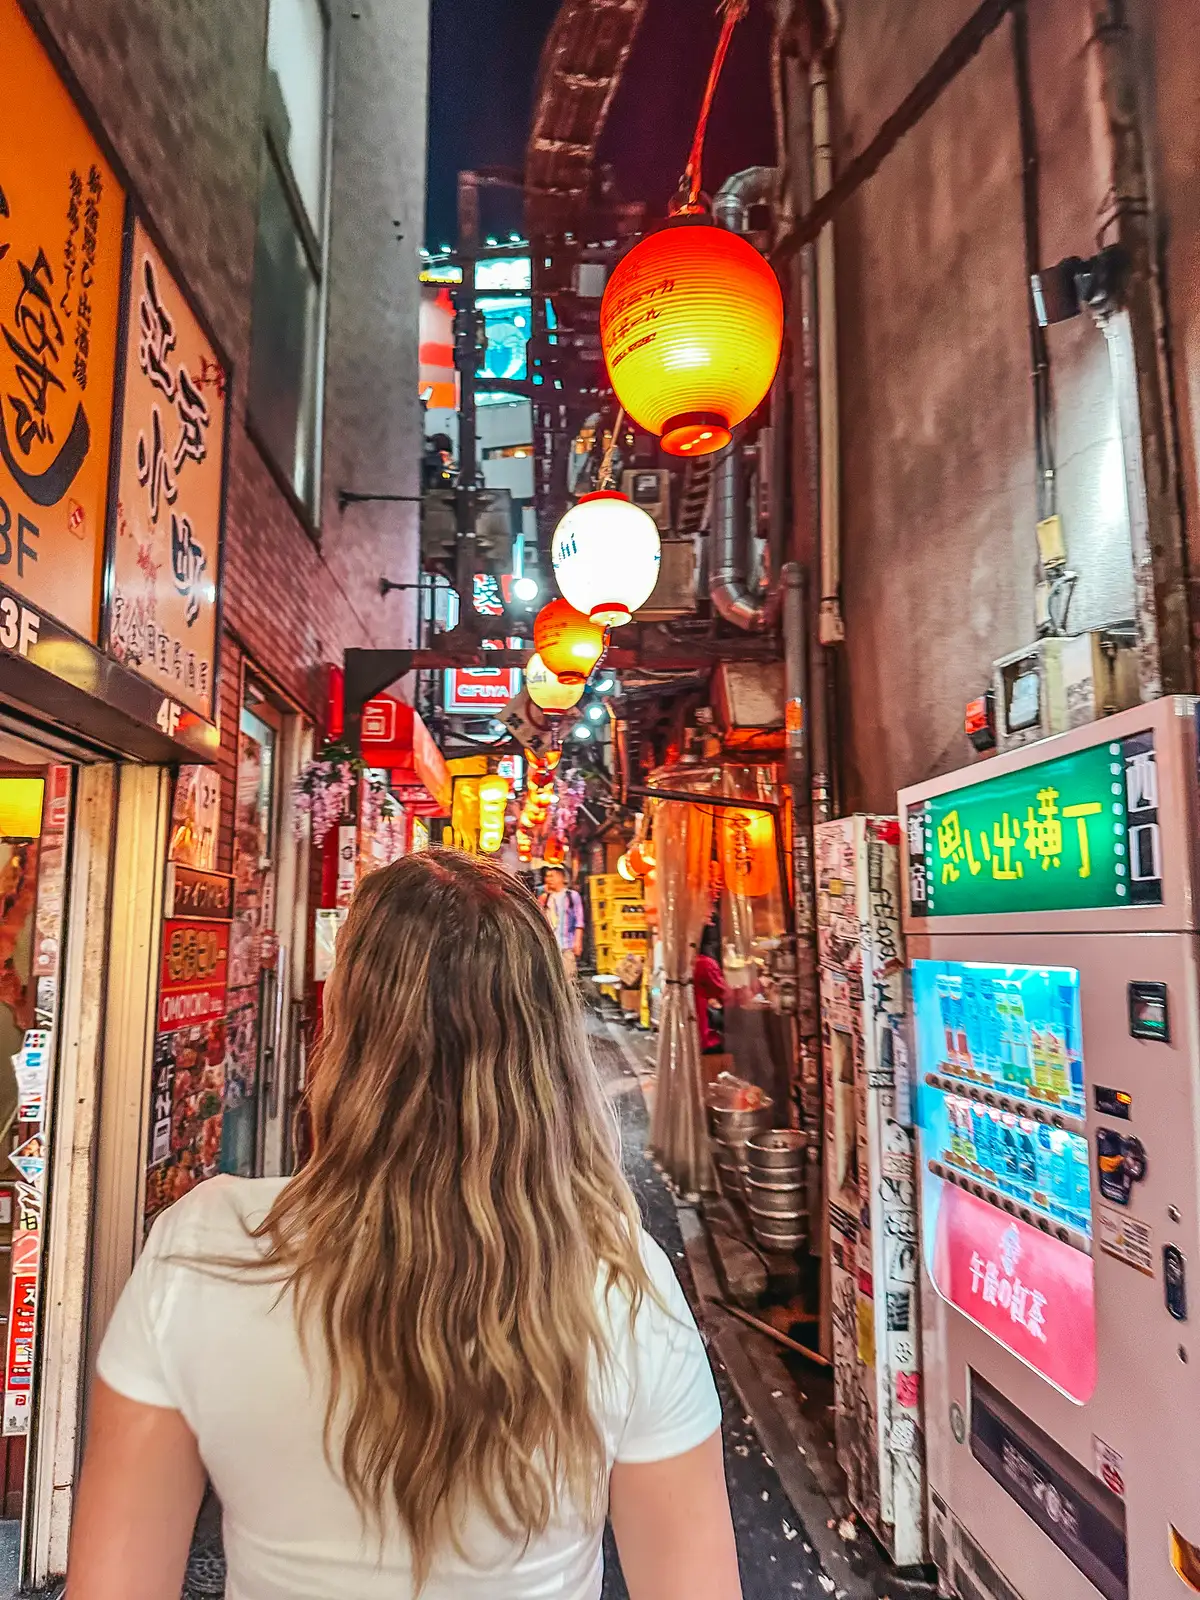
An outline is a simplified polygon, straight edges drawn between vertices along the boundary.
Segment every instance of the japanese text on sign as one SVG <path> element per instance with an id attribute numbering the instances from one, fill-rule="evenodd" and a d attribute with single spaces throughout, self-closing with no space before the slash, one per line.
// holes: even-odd
<path id="1" fill-rule="evenodd" d="M 910 902 L 914 913 L 935 916 L 1159 904 L 1163 895 L 1157 807 L 1157 780 L 1152 735 L 1146 734 L 1097 746 L 935 797 L 909 812 L 906 821 Z"/>
<path id="2" fill-rule="evenodd" d="M 215 352 L 154 245 L 140 225 L 135 231 L 127 332 L 126 377 L 112 611 L 109 646 L 115 656 L 203 716 L 212 716 L 226 397 L 226 376 Z"/>
<path id="3" fill-rule="evenodd" d="M 15 0 L 0 0 L 0 53 L 8 83 L 21 85 L 22 102 L 36 108 L 37 136 L 31 135 L 29 119 L 14 112 L 0 124 L 0 582 L 92 642 L 97 637 L 116 355 L 124 200 L 120 186 Z"/>

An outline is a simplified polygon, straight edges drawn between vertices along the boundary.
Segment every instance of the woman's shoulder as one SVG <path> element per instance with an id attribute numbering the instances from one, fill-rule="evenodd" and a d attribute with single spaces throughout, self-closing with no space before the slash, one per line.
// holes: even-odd
<path id="1" fill-rule="evenodd" d="M 150 1239 L 159 1254 L 205 1255 L 215 1257 L 228 1252 L 241 1253 L 245 1248 L 249 1232 L 264 1220 L 288 1181 L 282 1178 L 241 1178 L 222 1174 L 201 1183 L 171 1205 L 155 1222 Z"/>

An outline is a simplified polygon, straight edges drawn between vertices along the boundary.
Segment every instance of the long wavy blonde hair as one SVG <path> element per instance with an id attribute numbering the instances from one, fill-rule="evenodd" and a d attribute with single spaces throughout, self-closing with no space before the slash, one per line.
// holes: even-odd
<path id="1" fill-rule="evenodd" d="M 440 1542 L 451 1540 L 468 1503 L 482 1509 L 497 1529 L 519 1542 L 545 1531 L 563 1497 L 593 1514 L 603 1503 L 606 1461 L 589 1378 L 610 1354 L 597 1285 L 621 1291 L 633 1317 L 650 1285 L 638 1245 L 639 1213 L 620 1166 L 616 1125 L 587 1048 L 579 1008 L 544 917 L 525 887 L 490 862 L 434 850 L 407 858 L 366 878 L 351 907 L 326 993 L 324 1032 L 313 1062 L 313 1155 L 257 1230 L 265 1262 L 291 1285 L 306 1347 L 319 1331 L 331 1374 L 324 1445 L 366 1521 L 382 1533 L 393 1507 L 411 1543 L 416 1580 L 423 1586 Z"/>

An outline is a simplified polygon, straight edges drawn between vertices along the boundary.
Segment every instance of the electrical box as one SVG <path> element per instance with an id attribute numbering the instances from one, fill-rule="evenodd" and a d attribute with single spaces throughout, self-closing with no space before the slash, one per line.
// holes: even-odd
<path id="1" fill-rule="evenodd" d="M 632 470 L 622 473 L 622 491 L 633 503 L 652 517 L 661 533 L 671 531 L 671 475 L 669 471 L 647 470 Z"/>
<path id="2" fill-rule="evenodd" d="M 997 747 L 1002 752 L 1086 725 L 1139 703 L 1135 640 L 1132 627 L 1094 631 L 1071 637 L 1048 637 L 993 663 L 993 684 Z"/>
<path id="3" fill-rule="evenodd" d="M 650 622 L 695 614 L 697 605 L 697 553 L 695 540 L 664 538 L 661 544 L 659 574 L 654 590 L 646 602 L 635 614 L 636 620 Z"/>

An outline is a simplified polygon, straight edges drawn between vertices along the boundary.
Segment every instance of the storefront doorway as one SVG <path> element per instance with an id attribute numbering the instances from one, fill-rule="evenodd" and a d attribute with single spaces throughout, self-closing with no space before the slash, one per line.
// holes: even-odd
<path id="1" fill-rule="evenodd" d="M 17 1580 L 28 1485 L 29 1440 L 37 1402 L 39 1302 L 44 1275 L 43 1246 L 51 1164 L 48 1160 L 55 1046 L 60 1024 L 61 978 L 66 931 L 65 908 L 74 770 L 27 741 L 0 731 L 0 1343 L 3 1393 L 0 1408 L 0 1594 L 10 1593 Z"/>
<path id="2" fill-rule="evenodd" d="M 232 849 L 235 911 L 230 941 L 227 1029 L 228 1043 L 221 1171 L 243 1176 L 278 1173 L 290 1167 L 290 1123 L 303 1038 L 302 1005 L 307 895 L 306 861 L 297 850 L 290 799 L 292 780 L 311 747 L 311 733 L 303 719 L 248 671 L 244 680 L 240 719 Z"/>

